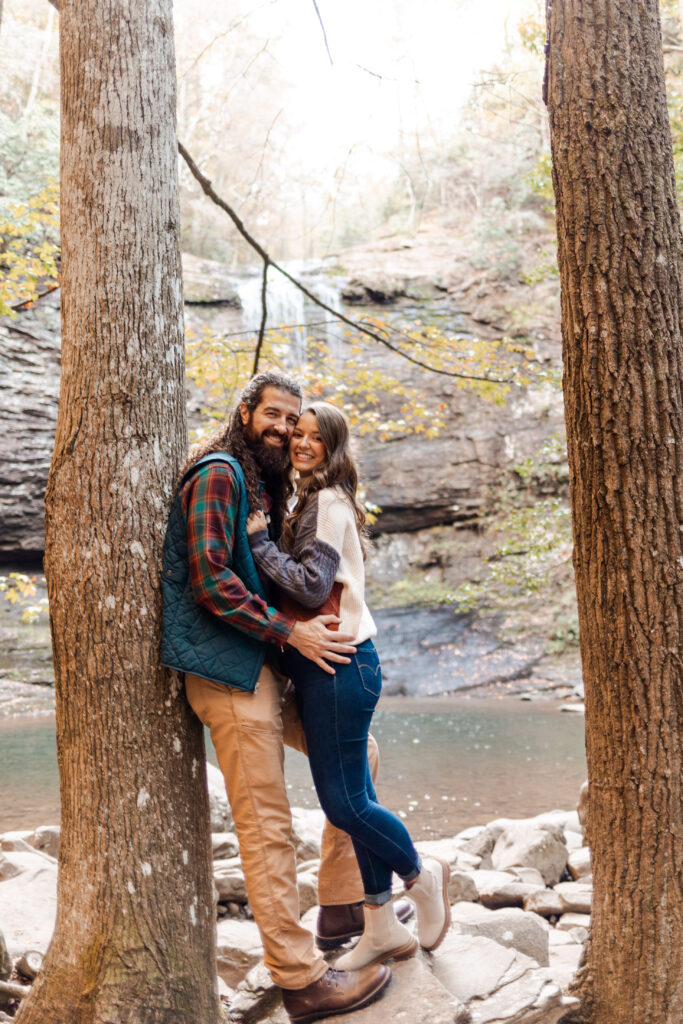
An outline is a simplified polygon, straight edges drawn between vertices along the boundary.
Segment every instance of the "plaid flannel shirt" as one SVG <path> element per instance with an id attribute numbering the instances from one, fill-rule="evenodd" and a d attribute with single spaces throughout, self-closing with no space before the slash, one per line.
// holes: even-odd
<path id="1" fill-rule="evenodd" d="M 235 524 L 238 511 L 238 498 L 232 470 L 224 464 L 211 464 L 196 472 L 186 483 L 181 492 L 181 501 L 186 520 L 190 577 L 195 601 L 214 614 L 247 634 L 263 641 L 284 645 L 294 625 L 294 620 L 280 613 L 246 588 L 241 580 L 228 566 L 232 549 Z"/>

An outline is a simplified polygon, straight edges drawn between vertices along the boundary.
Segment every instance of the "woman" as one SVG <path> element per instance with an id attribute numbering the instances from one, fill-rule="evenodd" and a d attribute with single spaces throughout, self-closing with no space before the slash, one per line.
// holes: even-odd
<path id="1" fill-rule="evenodd" d="M 249 540 L 258 569 L 280 587 L 282 611 L 300 620 L 326 611 L 339 616 L 345 632 L 355 635 L 356 654 L 333 674 L 289 647 L 285 649 L 284 668 L 294 684 L 307 742 L 309 761 L 320 804 L 331 822 L 352 836 L 365 890 L 365 930 L 357 945 L 336 962 L 340 969 L 351 970 L 392 958 L 405 959 L 415 954 L 418 944 L 408 929 L 397 920 L 391 900 L 392 871 L 402 878 L 416 906 L 419 943 L 428 951 L 440 945 L 451 923 L 447 892 L 449 867 L 435 858 L 421 860 L 401 819 L 378 804 L 367 764 L 367 740 L 371 718 L 381 691 L 381 669 L 372 638 L 377 630 L 364 600 L 365 512 L 357 498 L 357 470 L 350 451 L 348 424 L 342 412 L 325 402 L 315 402 L 302 412 L 290 442 L 290 460 L 299 477 L 297 503 L 285 523 L 279 547 L 269 539 L 264 513 L 253 513 L 248 522 Z"/>

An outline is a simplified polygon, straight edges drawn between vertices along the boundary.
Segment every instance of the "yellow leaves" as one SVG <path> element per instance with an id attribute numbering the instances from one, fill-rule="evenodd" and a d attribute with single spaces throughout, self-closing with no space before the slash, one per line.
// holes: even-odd
<path id="1" fill-rule="evenodd" d="M 24 608 L 21 617 L 22 623 L 27 624 L 35 622 L 43 612 L 47 612 L 48 604 L 47 598 L 41 598 L 37 603 L 27 604 L 28 601 L 36 595 L 36 576 L 30 577 L 24 574 L 13 572 L 6 576 L 0 576 L 0 592 L 5 600 L 11 604 Z"/>
<path id="2" fill-rule="evenodd" d="M 265 334 L 260 359 L 260 368 L 278 368 L 294 374 L 302 384 L 308 398 L 324 398 L 343 408 L 355 432 L 361 436 L 373 434 L 384 440 L 413 433 L 432 441 L 444 427 L 447 405 L 442 401 L 432 406 L 422 391 L 425 371 L 414 368 L 409 381 L 391 375 L 376 343 L 352 331 L 345 331 L 342 339 L 310 338 L 305 346 L 305 362 L 293 367 L 293 355 L 303 347 L 294 329 L 268 329 Z M 527 348 L 506 338 L 489 341 L 446 333 L 440 327 L 417 321 L 397 327 L 366 315 L 361 321 L 386 336 L 399 351 L 423 360 L 432 366 L 482 378 L 478 380 L 453 378 L 454 386 L 477 393 L 482 399 L 502 404 L 513 386 L 530 382 Z M 219 335 L 205 326 L 198 332 L 187 332 L 187 374 L 203 392 L 209 414 L 221 419 L 251 375 L 256 341 L 256 335 Z M 395 356 L 388 365 L 397 365 Z"/>
<path id="3" fill-rule="evenodd" d="M 58 184 L 53 182 L 26 203 L 11 207 L 6 218 L 0 220 L 0 315 L 16 316 L 12 307 L 21 306 L 28 308 L 38 298 L 39 289 L 51 291 L 58 286 L 57 258 L 59 253 L 58 236 Z"/>

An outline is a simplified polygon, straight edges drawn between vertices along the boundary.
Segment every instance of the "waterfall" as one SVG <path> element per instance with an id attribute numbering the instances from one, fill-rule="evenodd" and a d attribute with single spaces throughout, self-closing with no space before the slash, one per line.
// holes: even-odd
<path id="1" fill-rule="evenodd" d="M 266 328 L 290 328 L 286 333 L 290 341 L 287 364 L 292 368 L 302 365 L 307 359 L 307 337 L 313 332 L 327 337 L 332 356 L 337 362 L 341 357 L 341 332 L 334 323 L 334 317 L 306 298 L 301 291 L 273 267 L 269 267 L 266 292 L 267 313 Z M 262 275 L 237 280 L 235 287 L 241 304 L 244 329 L 257 333 L 260 327 L 262 313 L 261 302 Z M 341 300 L 340 290 L 329 283 L 316 277 L 315 281 L 305 280 L 306 287 L 322 301 L 333 308 L 339 308 Z M 290 267 L 297 276 L 301 273 L 302 263 Z"/>

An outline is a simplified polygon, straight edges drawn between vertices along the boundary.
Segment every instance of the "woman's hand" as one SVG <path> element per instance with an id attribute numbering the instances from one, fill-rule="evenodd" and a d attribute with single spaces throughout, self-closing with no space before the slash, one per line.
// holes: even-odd
<path id="1" fill-rule="evenodd" d="M 252 512 L 247 519 L 247 534 L 251 534 L 268 528 L 266 516 L 262 510 L 258 510 L 257 512 Z"/>

